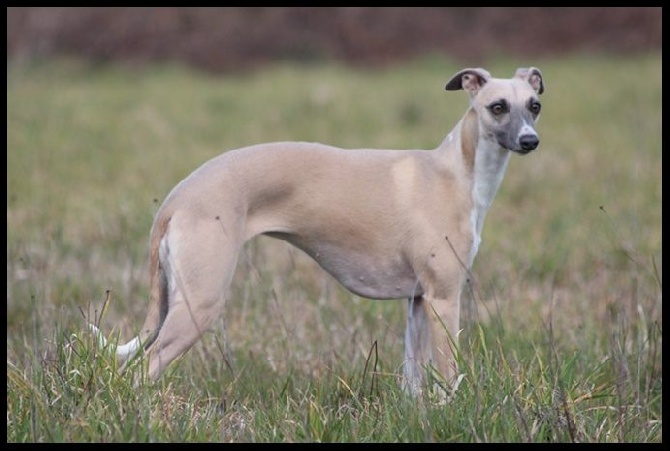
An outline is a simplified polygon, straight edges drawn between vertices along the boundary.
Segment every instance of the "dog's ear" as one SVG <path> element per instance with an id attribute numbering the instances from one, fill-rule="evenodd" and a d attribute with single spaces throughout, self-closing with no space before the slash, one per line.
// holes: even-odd
<path id="1" fill-rule="evenodd" d="M 538 94 L 542 94 L 544 91 L 544 84 L 542 75 L 540 70 L 534 67 L 527 68 L 519 68 L 516 72 L 515 77 L 522 79 L 528 82 L 531 86 Z"/>
<path id="2" fill-rule="evenodd" d="M 480 68 L 468 68 L 460 71 L 454 75 L 446 85 L 444 89 L 452 91 L 463 89 L 469 92 L 473 97 L 479 90 L 491 77 L 490 73 L 484 69 Z"/>

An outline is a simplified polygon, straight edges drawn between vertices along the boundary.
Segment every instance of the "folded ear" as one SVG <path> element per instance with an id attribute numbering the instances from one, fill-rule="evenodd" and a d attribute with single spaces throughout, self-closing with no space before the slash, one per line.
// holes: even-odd
<path id="1" fill-rule="evenodd" d="M 491 77 L 490 73 L 484 69 L 480 68 L 467 68 L 460 71 L 453 76 L 446 85 L 444 89 L 452 91 L 463 89 L 469 92 L 473 97 Z"/>
<path id="2" fill-rule="evenodd" d="M 540 70 L 534 67 L 527 68 L 521 68 L 517 69 L 515 76 L 516 77 L 527 81 L 531 86 L 538 94 L 542 94 L 544 91 L 544 85 L 542 75 Z"/>

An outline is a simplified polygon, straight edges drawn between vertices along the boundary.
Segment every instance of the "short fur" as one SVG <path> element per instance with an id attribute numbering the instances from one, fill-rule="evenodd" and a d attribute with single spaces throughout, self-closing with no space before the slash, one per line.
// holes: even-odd
<path id="1" fill-rule="evenodd" d="M 436 150 L 346 150 L 317 143 L 285 142 L 262 144 L 230 151 L 211 159 L 178 184 L 166 198 L 155 217 L 150 240 L 150 297 L 147 317 L 139 335 L 116 351 L 125 360 L 143 348 L 149 359 L 149 376 L 156 380 L 167 366 L 195 343 L 221 313 L 243 243 L 260 234 L 286 240 L 306 252 L 351 292 L 370 299 L 408 299 L 404 370 L 406 385 L 416 395 L 426 383 L 426 370 L 431 367 L 450 384 L 457 373 L 453 345 L 459 330 L 459 312 L 462 287 L 478 249 L 484 218 L 501 183 L 511 152 L 525 154 L 536 148 L 539 142 L 534 126 L 541 108 L 537 96 L 545 90 L 541 74 L 537 68 L 520 68 L 512 79 L 494 79 L 486 70 L 469 68 L 456 73 L 446 86 L 446 90 L 467 90 L 471 103 L 463 117 Z"/>

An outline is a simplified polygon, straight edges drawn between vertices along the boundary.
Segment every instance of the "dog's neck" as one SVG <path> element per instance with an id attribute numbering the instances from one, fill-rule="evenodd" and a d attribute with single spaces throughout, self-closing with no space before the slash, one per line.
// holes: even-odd
<path id="1" fill-rule="evenodd" d="M 454 171 L 463 173 L 464 177 L 460 178 L 466 183 L 465 187 L 471 194 L 472 205 L 471 214 L 471 219 L 473 230 L 473 251 L 471 256 L 473 260 L 478 250 L 485 217 L 502 182 L 510 157 L 510 151 L 500 146 L 494 137 L 488 136 L 480 130 L 477 114 L 471 107 L 456 126 L 447 136 L 439 148 L 445 155 L 448 163 Z"/>
<path id="2" fill-rule="evenodd" d="M 510 155 L 510 151 L 501 147 L 497 142 L 489 139 L 479 139 L 475 154 L 473 173 L 472 195 L 474 215 L 477 217 L 476 226 L 477 233 L 480 234 L 482 229 L 485 216 L 501 184 L 509 162 Z"/>

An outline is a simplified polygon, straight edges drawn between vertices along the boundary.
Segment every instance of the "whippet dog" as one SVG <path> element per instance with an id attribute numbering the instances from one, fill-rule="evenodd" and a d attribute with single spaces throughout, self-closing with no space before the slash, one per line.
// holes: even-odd
<path id="1" fill-rule="evenodd" d="M 372 299 L 408 299 L 404 367 L 405 385 L 414 394 L 420 393 L 429 380 L 427 370 L 435 372 L 449 385 L 456 379 L 455 341 L 459 331 L 459 312 L 462 287 L 479 248 L 484 219 L 503 178 L 511 153 L 526 154 L 538 147 L 539 139 L 534 126 L 542 109 L 537 96 L 545 90 L 540 70 L 533 68 L 519 68 L 512 79 L 497 79 L 481 68 L 468 68 L 456 73 L 446 85 L 446 91 L 465 90 L 470 94 L 470 107 L 436 150 L 347 150 L 317 143 L 285 142 L 261 144 L 229 151 L 204 163 L 171 191 L 156 214 L 150 237 L 150 298 L 147 318 L 138 336 L 115 351 L 125 361 L 143 348 L 149 360 L 149 378 L 158 379 L 168 365 L 190 349 L 221 313 L 243 243 L 260 234 L 285 240 L 304 251 L 353 294 Z M 93 331 L 106 343 L 94 325 Z"/>

